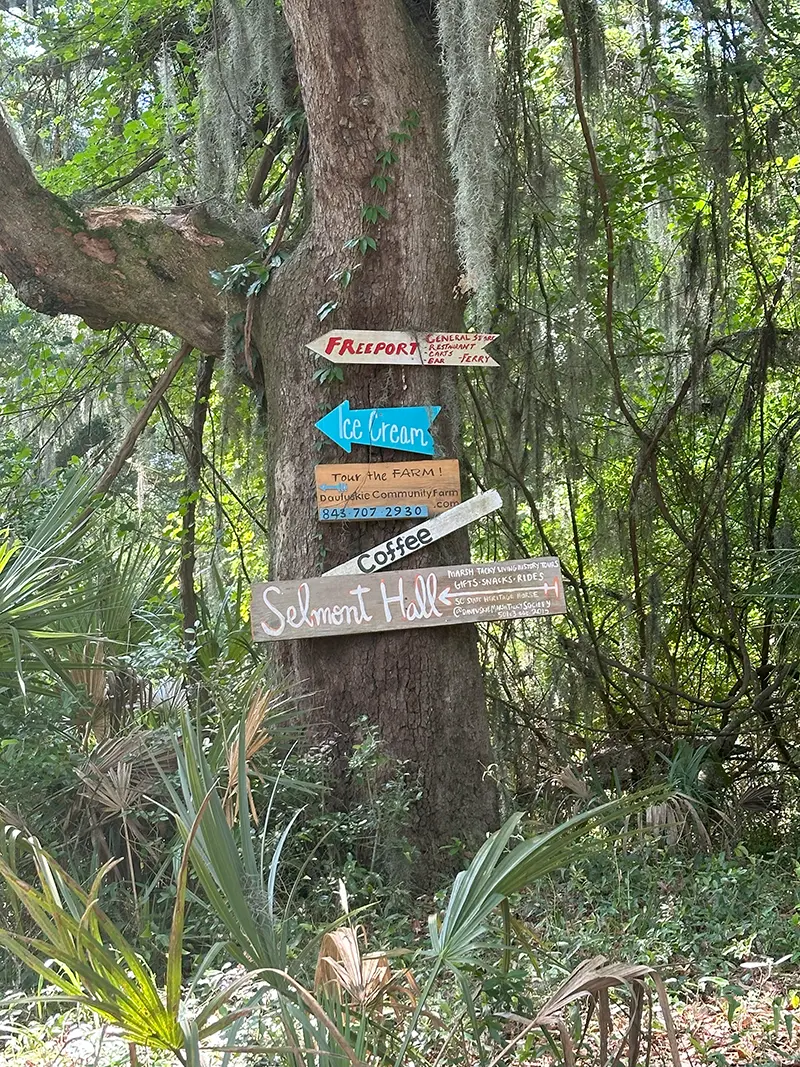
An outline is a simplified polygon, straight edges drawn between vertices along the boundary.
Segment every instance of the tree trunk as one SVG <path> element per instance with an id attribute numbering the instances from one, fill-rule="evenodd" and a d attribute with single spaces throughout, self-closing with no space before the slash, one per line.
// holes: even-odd
<path id="1" fill-rule="evenodd" d="M 356 366 L 345 369 L 345 382 L 319 386 L 312 379 L 316 363 L 304 344 L 329 329 L 456 330 L 462 329 L 462 309 L 457 299 L 458 265 L 453 229 L 452 184 L 443 141 L 443 86 L 434 47 L 398 0 L 286 0 L 284 7 L 292 35 L 309 128 L 312 217 L 310 229 L 292 260 L 276 271 L 256 318 L 255 335 L 264 368 L 270 478 L 270 527 L 274 532 L 272 572 L 279 579 L 314 576 L 398 532 L 397 523 L 319 524 L 314 507 L 314 464 L 343 461 L 343 454 L 313 427 L 319 416 L 348 398 L 353 406 L 442 405 L 435 426 L 437 453 L 446 457 L 459 454 L 459 425 L 454 371 L 440 368 Z M 490 756 L 484 692 L 472 625 L 280 643 L 275 653 L 281 665 L 313 695 L 318 736 L 332 745 L 339 762 L 342 801 L 349 793 L 341 772 L 360 719 L 375 724 L 391 756 L 408 762 L 423 790 L 405 829 L 420 853 L 418 880 L 446 865 L 440 849 L 454 839 L 475 843 L 495 821 L 494 790 L 485 776 Z M 377 201 L 391 212 L 377 232 L 378 249 L 366 255 L 349 288 L 340 291 L 329 276 L 353 262 L 345 243 L 362 232 L 361 208 Z M 378 152 L 392 145 L 390 135 L 413 110 L 421 122 L 390 171 L 394 181 L 385 197 L 370 186 Z M 420 567 L 468 560 L 468 535 L 462 530 L 414 557 Z M 315 312 L 324 302 L 339 299 L 340 307 L 321 324 Z M 408 460 L 407 454 L 378 449 L 370 460 Z"/>

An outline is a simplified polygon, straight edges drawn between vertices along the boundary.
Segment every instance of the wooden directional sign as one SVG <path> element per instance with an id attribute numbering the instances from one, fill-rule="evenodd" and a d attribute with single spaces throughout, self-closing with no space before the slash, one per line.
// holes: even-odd
<path id="1" fill-rule="evenodd" d="M 251 622 L 254 641 L 288 640 L 562 614 L 566 611 L 559 561 L 555 557 L 388 572 L 380 575 L 335 575 L 296 581 L 257 583 L 252 590 Z"/>
<path id="2" fill-rule="evenodd" d="M 502 500 L 497 490 L 489 490 L 430 520 L 395 536 L 372 549 L 327 572 L 325 576 L 369 574 L 382 569 L 456 530 L 502 507 Z"/>
<path id="3" fill-rule="evenodd" d="M 485 352 L 485 347 L 499 335 L 471 333 L 431 333 L 352 331 L 342 331 L 329 333 L 307 344 L 309 349 L 336 363 L 367 364 L 414 364 L 430 366 L 498 366 L 497 362 Z"/>
<path id="4" fill-rule="evenodd" d="M 388 517 L 411 518 L 428 517 L 449 509 L 461 502 L 459 463 L 455 458 L 414 462 L 363 464 L 359 463 L 327 464 L 315 466 L 316 498 L 319 517 L 324 521 L 351 519 L 368 520 Z M 390 517 L 382 512 L 384 508 L 392 508 Z M 354 511 L 358 514 L 345 514 Z"/>
<path id="5" fill-rule="evenodd" d="M 441 407 L 409 406 L 392 408 L 352 409 L 347 399 L 314 425 L 349 454 L 353 444 L 389 448 L 433 456 L 434 442 L 429 428 L 440 411 Z"/>

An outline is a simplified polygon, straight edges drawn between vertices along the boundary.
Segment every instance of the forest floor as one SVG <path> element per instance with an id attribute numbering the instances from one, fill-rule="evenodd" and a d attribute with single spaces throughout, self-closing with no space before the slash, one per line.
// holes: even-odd
<path id="1" fill-rule="evenodd" d="M 787 981 L 761 980 L 738 1000 L 733 1011 L 728 997 L 717 992 L 684 1001 L 672 1000 L 672 1010 L 677 1032 L 682 1067 L 786 1067 L 800 1064 L 800 1028 L 787 1027 L 783 1018 L 791 987 Z M 0 1056 L 3 1067 L 130 1067 L 127 1045 L 88 1023 L 79 1023 L 72 1015 L 51 1019 L 31 1027 L 18 1043 L 12 1042 Z M 655 1034 L 649 1060 L 650 1067 L 670 1067 L 672 1061 L 666 1036 L 662 1029 Z M 167 1056 L 139 1050 L 137 1067 L 174 1067 L 174 1061 Z M 596 1043 L 590 1035 L 578 1063 L 593 1067 L 598 1063 Z M 547 1054 L 518 1060 L 519 1067 L 542 1067 L 559 1062 Z M 254 1057 L 232 1057 L 231 1067 L 252 1067 Z M 208 1067 L 220 1064 L 221 1055 L 207 1057 Z M 773 1007 L 780 1004 L 777 1017 Z M 644 1052 L 640 1063 L 646 1063 Z"/>
<path id="2" fill-rule="evenodd" d="M 788 980 L 762 979 L 732 1004 L 729 996 L 716 991 L 688 1000 L 672 999 L 671 1005 L 677 1033 L 682 1067 L 779 1067 L 800 1064 L 800 1012 L 796 1012 L 799 1026 L 785 1025 L 786 1007 L 791 1002 L 792 986 Z M 0 1051 L 0 1062 L 5 1067 L 130 1067 L 127 1045 L 88 1022 L 80 1022 L 72 1015 L 51 1018 L 27 1028 L 25 1034 Z M 651 1067 L 670 1067 L 672 1060 L 666 1035 L 660 1026 L 655 1034 L 649 1060 Z M 174 1062 L 168 1056 L 139 1050 L 138 1067 L 174 1067 Z M 593 1066 L 598 1063 L 596 1042 L 590 1032 L 579 1063 Z M 519 1067 L 538 1067 L 559 1062 L 546 1054 L 518 1060 Z M 253 1058 L 232 1057 L 231 1067 L 253 1065 Z M 222 1057 L 210 1055 L 207 1060 L 209 1067 L 216 1067 Z"/>
<path id="3" fill-rule="evenodd" d="M 779 981 L 764 979 L 746 991 L 732 1003 L 731 998 L 717 993 L 673 1005 L 678 1042 L 683 1062 L 687 1065 L 752 1065 L 756 1067 L 769 1067 L 774 1064 L 800 1064 L 800 1014 L 796 1010 L 787 1028 L 787 1009 L 795 995 L 789 978 Z M 655 1043 L 653 1063 L 669 1064 L 669 1050 L 665 1035 L 658 1034 Z M 795 975 L 794 983 L 800 982 L 800 975 Z M 799 1026 L 793 1025 L 796 1016 Z"/>
<path id="4" fill-rule="evenodd" d="M 529 932 L 528 950 L 514 964 L 515 978 L 485 997 L 486 1011 L 530 1017 L 577 964 L 600 954 L 610 961 L 647 964 L 663 976 L 669 996 L 682 1067 L 800 1065 L 800 849 L 785 847 L 768 855 L 752 855 L 742 848 L 712 855 L 654 852 L 599 856 L 538 885 L 519 900 L 515 915 Z M 127 1045 L 95 1027 L 71 1012 L 32 1023 L 28 1018 L 15 1037 L 8 1028 L 20 1019 L 0 1013 L 0 1064 L 4 1067 L 130 1067 Z M 643 1042 L 640 1064 L 661 1067 L 673 1063 L 656 998 L 650 1056 Z M 374 924 L 371 944 L 408 941 L 409 932 L 423 934 L 422 907 L 419 916 L 403 920 L 382 931 L 379 923 Z M 533 1048 L 503 1062 L 525 1067 L 559 1064 L 538 1040 Z M 589 1026 L 577 1067 L 595 1067 L 599 1063 L 596 1028 Z M 138 1067 L 174 1067 L 174 1060 L 141 1050 Z M 618 1039 L 624 1032 L 627 1016 L 622 1003 L 613 1011 Z M 231 1058 L 230 1067 L 254 1067 L 268 1061 L 252 1057 Z M 220 1056 L 208 1056 L 208 1067 L 218 1067 Z"/>

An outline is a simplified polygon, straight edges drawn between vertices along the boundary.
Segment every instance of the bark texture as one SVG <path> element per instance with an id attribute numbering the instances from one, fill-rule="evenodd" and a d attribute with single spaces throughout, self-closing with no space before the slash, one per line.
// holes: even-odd
<path id="1" fill-rule="evenodd" d="M 310 490 L 315 463 L 343 461 L 344 453 L 313 428 L 318 417 L 348 397 L 353 407 L 439 404 L 443 409 L 433 428 L 439 456 L 459 455 L 459 429 L 454 370 L 419 368 L 348 366 L 343 385 L 316 387 L 312 380 L 315 363 L 304 342 L 338 325 L 352 329 L 455 330 L 462 328 L 462 309 L 457 298 L 458 266 L 452 216 L 452 184 L 443 141 L 443 88 L 437 59 L 429 38 L 399 0 L 286 0 L 284 9 L 289 22 L 308 120 L 313 209 L 310 229 L 293 259 L 276 272 L 256 323 L 257 342 L 263 358 L 272 485 L 273 575 L 282 579 L 316 575 L 399 531 L 397 523 L 318 524 Z M 472 842 L 494 823 L 494 792 L 484 773 L 490 759 L 484 692 L 473 626 L 283 643 L 276 653 L 282 664 L 316 696 L 318 728 L 344 761 L 353 739 L 353 725 L 364 715 L 377 724 L 390 752 L 417 770 L 424 793 L 406 829 L 423 857 L 418 877 L 442 867 L 441 846 L 454 838 Z M 380 226 L 378 250 L 367 255 L 351 286 L 342 293 L 329 278 L 351 260 L 344 243 L 362 230 L 361 205 L 382 202 L 392 216 Z M 369 186 L 377 155 L 411 109 L 419 113 L 421 124 L 390 171 L 395 181 L 385 199 Z M 462 531 L 417 554 L 413 562 L 423 566 L 469 560 L 468 536 Z M 314 312 L 324 301 L 339 298 L 342 306 L 321 325 Z M 378 448 L 369 459 L 419 462 L 419 458 Z"/>

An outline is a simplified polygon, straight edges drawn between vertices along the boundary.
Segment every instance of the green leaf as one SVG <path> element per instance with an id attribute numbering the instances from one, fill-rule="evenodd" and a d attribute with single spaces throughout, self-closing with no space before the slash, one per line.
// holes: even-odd
<path id="1" fill-rule="evenodd" d="M 320 306 L 320 307 L 317 311 L 317 317 L 320 322 L 327 318 L 331 313 L 337 309 L 339 305 L 339 301 L 327 301 Z"/>

